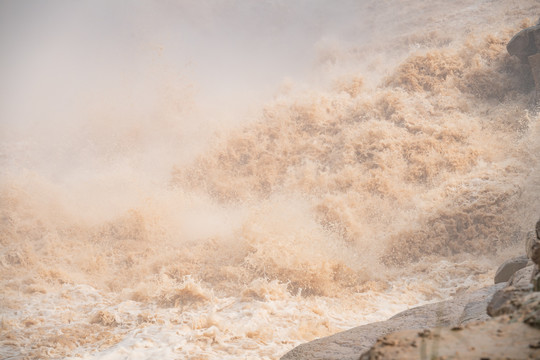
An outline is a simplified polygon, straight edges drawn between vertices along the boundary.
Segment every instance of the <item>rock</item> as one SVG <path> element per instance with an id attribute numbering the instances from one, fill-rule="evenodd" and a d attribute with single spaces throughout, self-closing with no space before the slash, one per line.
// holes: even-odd
<path id="1" fill-rule="evenodd" d="M 487 312 L 489 316 L 494 317 L 512 313 L 516 311 L 518 307 L 520 297 L 524 295 L 525 291 L 518 290 L 513 287 L 508 287 L 496 292 L 489 303 L 487 307 Z"/>
<path id="2" fill-rule="evenodd" d="M 535 83 L 536 101 L 540 101 L 540 24 L 525 29 L 517 33 L 510 41 L 507 45 L 507 50 L 509 54 L 517 57 L 524 63 L 528 63 L 531 69 L 533 79 Z"/>
<path id="3" fill-rule="evenodd" d="M 490 288 L 490 293 L 486 294 L 486 296 L 480 299 L 472 301 L 466 304 L 461 315 L 459 319 L 459 325 L 464 325 L 472 322 L 488 320 L 490 317 L 487 312 L 487 307 L 493 296 L 498 290 L 502 289 L 505 285 L 504 283 L 496 285 Z"/>
<path id="4" fill-rule="evenodd" d="M 527 266 L 529 260 L 526 254 L 506 261 L 501 265 L 500 265 L 496 272 L 494 279 L 495 284 L 509 281 L 513 274 L 517 271 Z"/>
<path id="5" fill-rule="evenodd" d="M 393 333 L 380 338 L 372 348 L 361 356 L 359 360 L 388 359 L 453 359 L 457 358 L 478 359 L 540 359 L 540 292 L 532 292 L 529 280 L 535 265 L 530 265 L 514 273 L 507 286 L 503 283 L 499 285 L 499 289 L 492 298 L 488 307 L 490 314 L 498 317 L 483 321 L 462 321 L 460 326 L 441 328 L 435 328 L 421 331 L 415 330 L 409 330 Z M 464 313 L 468 309 L 476 308 L 477 304 L 470 302 L 465 308 Z"/>
<path id="6" fill-rule="evenodd" d="M 373 348 L 361 356 L 359 360 L 388 359 L 480 359 L 540 359 L 540 330 L 521 322 L 513 321 L 508 318 L 497 318 L 485 322 L 470 324 L 462 327 L 446 328 L 438 328 L 424 331 L 410 330 L 390 334 L 377 341 Z"/>
<path id="7" fill-rule="evenodd" d="M 491 299 L 487 307 L 487 314 L 493 317 L 513 313 L 519 308 L 520 300 L 526 294 L 531 292 L 532 286 L 530 279 L 534 269 L 534 265 L 529 265 L 513 274 L 507 286 L 497 291 Z"/>
<path id="8" fill-rule="evenodd" d="M 535 272 L 532 277 L 531 283 L 533 287 L 533 291 L 540 291 L 540 271 L 539 273 L 537 268 L 535 271 Z"/>
<path id="9" fill-rule="evenodd" d="M 516 56 L 524 62 L 528 62 L 528 57 L 535 54 L 539 52 L 540 47 L 537 47 L 536 41 L 540 41 L 540 25 L 536 25 L 525 29 L 519 32 L 511 39 L 507 45 L 507 50 L 510 55 Z"/>
<path id="10" fill-rule="evenodd" d="M 522 304 L 519 313 L 523 319 L 523 321 L 529 325 L 534 327 L 540 330 L 540 292 L 534 292 L 522 298 Z"/>
<path id="11" fill-rule="evenodd" d="M 474 321 L 478 315 L 479 319 L 484 319 L 487 304 L 495 292 L 507 285 L 503 283 L 491 286 L 468 294 L 464 294 L 451 300 L 422 306 L 407 310 L 396 315 L 388 320 L 361 326 L 327 337 L 323 338 L 298 346 L 283 356 L 282 360 L 316 359 L 337 360 L 353 359 L 357 360 L 359 356 L 370 348 L 378 338 L 389 333 L 405 329 L 422 329 L 427 327 L 444 326 L 455 326 L 460 325 L 462 321 Z M 476 303 L 474 310 L 470 307 L 466 313 L 467 304 Z"/>
<path id="12" fill-rule="evenodd" d="M 532 231 L 527 235 L 526 246 L 526 251 L 528 258 L 532 260 L 537 266 L 540 262 L 540 240 L 539 236 L 540 230 L 540 221 L 538 221 L 536 225 L 536 235 Z"/>
<path id="13" fill-rule="evenodd" d="M 530 282 L 525 281 L 525 287 L 517 287 L 527 279 L 535 265 L 531 265 L 520 270 L 514 274 L 508 285 L 502 288 L 505 284 L 500 284 L 499 289 L 493 297 L 488 308 L 491 313 L 497 317 L 482 321 L 476 321 L 472 322 L 464 321 L 458 326 L 442 328 L 438 327 L 421 331 L 415 330 L 409 330 L 393 333 L 380 338 L 370 350 L 361 356 L 359 360 L 388 359 L 453 359 L 457 358 L 478 359 L 540 359 L 540 292 L 531 291 Z M 469 303 L 465 308 L 475 308 L 477 304 Z"/>
<path id="14" fill-rule="evenodd" d="M 540 291 L 540 272 L 539 268 L 540 264 L 540 219 L 536 224 L 535 230 L 536 234 L 529 234 L 527 238 L 526 245 L 526 249 L 527 255 L 536 265 L 531 277 L 531 282 L 533 286 L 534 291 Z M 540 89 L 538 89 L 537 94 L 537 98 L 540 102 Z M 540 72 L 540 64 L 539 65 L 539 74 Z M 536 87 L 540 87 L 538 83 Z M 538 62 L 540 63 L 540 58 Z"/>
<path id="15" fill-rule="evenodd" d="M 528 62 L 530 66 L 534 82 L 535 82 L 536 100 L 540 100 L 540 53 L 538 53 L 528 57 Z"/>
<path id="16" fill-rule="evenodd" d="M 517 289 L 527 291 L 531 291 L 532 289 L 531 279 L 535 269 L 535 265 L 533 264 L 517 271 L 509 280 L 508 285 Z"/>

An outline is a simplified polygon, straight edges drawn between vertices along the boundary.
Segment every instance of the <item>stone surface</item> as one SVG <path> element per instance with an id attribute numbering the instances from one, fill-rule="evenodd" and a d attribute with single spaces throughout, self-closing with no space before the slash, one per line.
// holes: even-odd
<path id="1" fill-rule="evenodd" d="M 540 263 L 540 219 L 536 224 L 535 229 L 535 233 L 530 233 L 527 238 L 526 244 L 526 248 L 527 256 L 535 263 L 535 267 L 531 276 L 531 281 L 534 291 L 540 291 L 540 269 L 539 271 Z M 537 100 L 540 100 L 540 88 L 537 92 Z M 537 83 L 537 87 L 540 87 L 540 84 Z M 538 70 L 540 73 L 540 68 Z"/>
<path id="2" fill-rule="evenodd" d="M 540 24 L 525 29 L 519 32 L 511 39 L 507 45 L 507 50 L 509 54 L 517 57 L 524 63 L 528 63 L 535 83 L 535 97 L 536 101 L 540 101 Z"/>
<path id="3" fill-rule="evenodd" d="M 529 260 L 526 254 L 506 261 L 501 265 L 500 265 L 496 272 L 494 279 L 495 284 L 509 281 L 513 274 L 519 270 L 527 266 Z"/>
<path id="4" fill-rule="evenodd" d="M 534 270 L 535 265 L 533 264 L 517 271 L 511 278 L 507 286 L 497 291 L 491 299 L 487 307 L 487 313 L 491 316 L 499 316 L 505 314 L 509 314 L 516 311 L 519 307 L 520 300 L 523 296 L 532 291 L 531 277 Z"/>
<path id="5" fill-rule="evenodd" d="M 540 359 L 540 292 L 535 292 L 531 290 L 530 282 L 525 282 L 526 287 L 516 287 L 522 280 L 527 278 L 534 266 L 530 265 L 514 274 L 512 280 L 504 287 L 496 292 L 491 301 L 489 307 L 496 307 L 489 311 L 496 317 L 481 321 L 462 321 L 459 326 L 441 328 L 437 327 L 427 330 L 409 330 L 397 332 L 381 337 L 370 350 L 360 356 L 360 360 L 387 359 L 499 359 Z M 475 308 L 476 304 L 472 301 L 465 308 Z"/>
<path id="6" fill-rule="evenodd" d="M 463 358 L 472 359 L 540 359 L 540 292 L 531 291 L 530 286 L 526 288 L 516 288 L 511 282 L 507 286 L 496 292 L 490 304 L 499 303 L 497 317 L 482 321 L 464 322 L 459 326 L 432 329 L 420 331 L 416 330 L 408 330 L 393 333 L 380 338 L 372 348 L 361 356 L 359 360 L 390 359 L 459 359 Z M 531 274 L 532 265 L 515 274 L 514 278 L 524 278 Z M 474 303 L 469 303 L 466 307 L 474 307 Z M 517 285 L 521 280 L 514 280 Z"/>
<path id="7" fill-rule="evenodd" d="M 540 261 L 540 241 L 537 236 L 534 236 L 533 233 L 529 233 L 527 237 L 526 244 L 526 249 L 528 258 L 532 260 L 537 265 Z"/>
<path id="8" fill-rule="evenodd" d="M 532 286 L 531 281 L 535 268 L 534 263 L 521 269 L 514 273 L 507 284 L 517 289 L 529 291 L 532 290 Z"/>
<path id="9" fill-rule="evenodd" d="M 532 75 L 535 83 L 536 99 L 536 100 L 540 100 L 540 53 L 538 53 L 528 57 L 528 62 L 530 66 Z"/>
<path id="10" fill-rule="evenodd" d="M 471 322 L 479 315 L 480 319 L 484 319 L 487 304 L 495 292 L 503 288 L 506 284 L 502 283 L 460 296 L 452 300 L 418 307 L 399 313 L 388 320 L 361 326 L 298 346 L 283 356 L 281 360 L 290 360 L 307 359 L 314 360 L 321 359 L 330 360 L 334 359 L 347 360 L 357 360 L 360 355 L 368 350 L 376 341 L 380 337 L 389 333 L 405 329 L 421 329 L 429 327 L 452 326 L 460 325 L 462 321 Z M 477 304 L 465 311 L 469 303 Z"/>
<path id="11" fill-rule="evenodd" d="M 459 325 L 464 325 L 473 322 L 478 321 L 482 321 L 490 319 L 490 317 L 487 312 L 487 308 L 488 304 L 492 297 L 488 297 L 478 301 L 474 301 L 470 302 L 465 306 L 459 321 Z"/>
<path id="12" fill-rule="evenodd" d="M 540 359 L 540 330 L 522 322 L 513 321 L 508 318 L 498 318 L 483 322 L 470 324 L 462 327 L 446 328 L 438 328 L 424 331 L 410 330 L 390 334 L 377 341 L 374 347 L 360 357 L 361 360 L 387 359 L 533 359 Z"/>
<path id="13" fill-rule="evenodd" d="M 540 25 L 536 25 L 525 29 L 519 32 L 511 39 L 507 45 L 507 50 L 510 55 L 516 56 L 524 62 L 527 62 L 529 56 L 533 55 L 539 52 L 539 48 L 536 43 L 536 38 L 540 39 Z"/>
<path id="14" fill-rule="evenodd" d="M 524 295 L 525 291 L 517 289 L 513 287 L 508 287 L 495 293 L 487 307 L 487 311 L 488 315 L 493 317 L 500 316 L 506 314 L 510 314 L 514 312 L 518 309 L 519 298 Z"/>
<path id="15" fill-rule="evenodd" d="M 517 315 L 522 320 L 529 325 L 534 327 L 540 330 L 540 292 L 534 292 L 529 294 L 522 298 L 520 309 Z"/>

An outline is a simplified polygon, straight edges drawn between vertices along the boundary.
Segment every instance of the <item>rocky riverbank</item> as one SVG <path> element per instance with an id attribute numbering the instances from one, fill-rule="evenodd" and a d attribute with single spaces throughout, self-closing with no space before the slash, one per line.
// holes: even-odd
<path id="1" fill-rule="evenodd" d="M 461 358 L 503 359 L 540 359 L 540 293 L 538 264 L 540 259 L 540 220 L 536 226 L 536 230 L 528 234 L 526 245 L 527 257 L 523 256 L 509 260 L 500 266 L 495 276 L 495 285 L 445 301 L 410 309 L 398 314 L 387 320 L 362 326 L 301 345 L 284 355 L 281 360 L 320 359 L 362 360 L 375 359 L 442 359 Z"/>

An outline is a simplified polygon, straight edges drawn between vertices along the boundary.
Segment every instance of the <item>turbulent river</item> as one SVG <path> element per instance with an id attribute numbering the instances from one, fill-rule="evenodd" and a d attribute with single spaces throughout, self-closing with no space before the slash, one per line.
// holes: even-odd
<path id="1" fill-rule="evenodd" d="M 2 47 L 0 101 L 0 359 L 277 359 L 298 344 L 370 322 L 383 320 L 399 311 L 491 284 L 495 268 L 504 259 L 522 253 L 524 233 L 531 229 L 540 212 L 540 116 L 534 104 L 534 84 L 528 67 L 506 53 L 506 43 L 518 30 L 537 23 L 540 7 L 538 0 L 264 1 L 216 0 L 212 1 L 106 2 L 1 2 L 0 7 L 0 43 Z"/>

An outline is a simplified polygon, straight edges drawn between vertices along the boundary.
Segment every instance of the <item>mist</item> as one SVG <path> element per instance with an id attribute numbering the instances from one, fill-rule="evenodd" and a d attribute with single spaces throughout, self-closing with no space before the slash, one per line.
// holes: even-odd
<path id="1" fill-rule="evenodd" d="M 262 104 L 274 95 L 283 83 L 307 80 L 316 61 L 322 39 L 351 32 L 351 20 L 358 21 L 362 15 L 354 2 L 344 2 L 338 7 L 327 2 L 293 3 L 276 1 L 268 2 L 219 1 L 183 2 L 162 1 L 149 3 L 123 1 L 112 3 L 105 1 L 75 3 L 66 1 L 40 2 L 2 2 L 0 39 L 2 46 L 1 75 L 4 80 L 1 87 L 2 140 L 11 143 L 30 142 L 35 154 L 19 154 L 18 164 L 24 161 L 56 173 L 70 170 L 82 162 L 92 161 L 92 156 L 109 157 L 132 151 L 175 151 L 178 159 L 189 161 L 214 132 L 228 129 L 255 117 Z"/>

